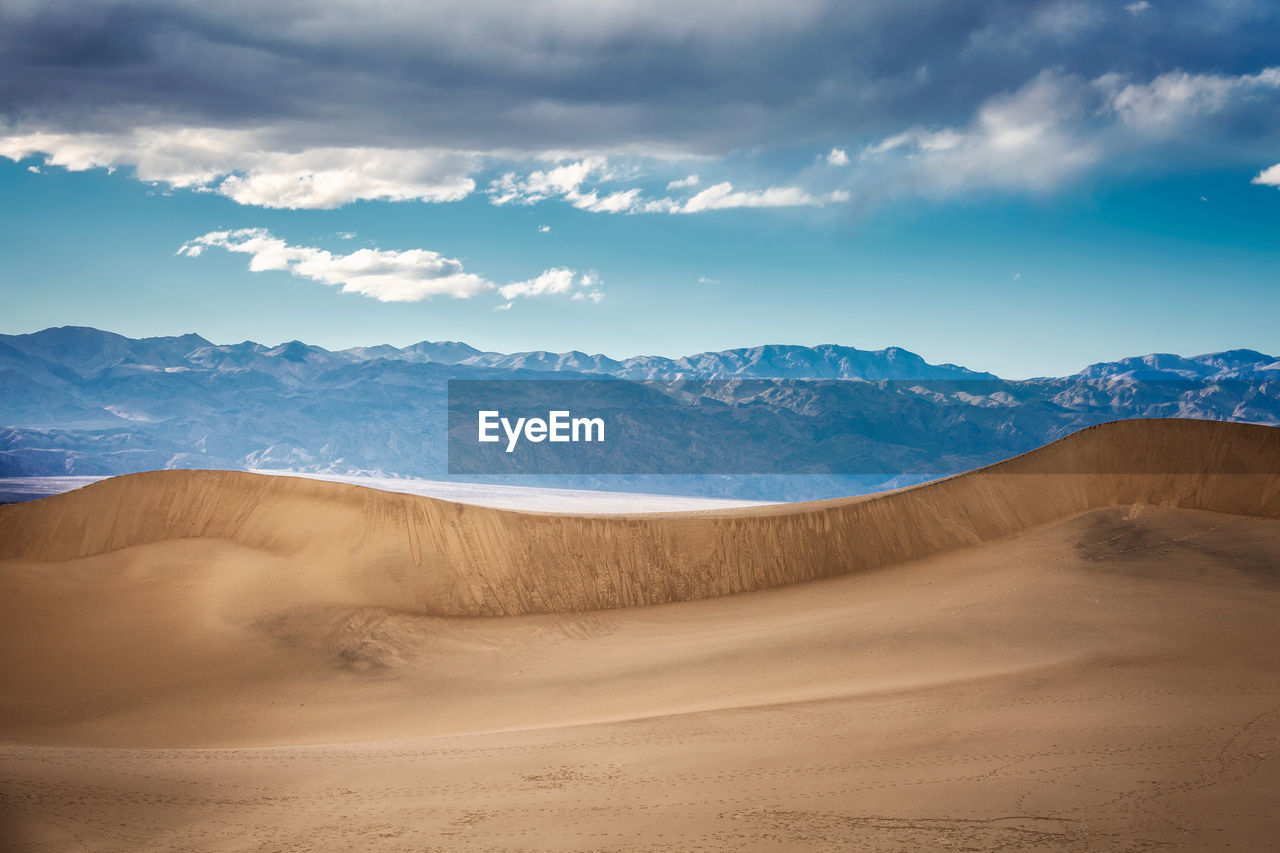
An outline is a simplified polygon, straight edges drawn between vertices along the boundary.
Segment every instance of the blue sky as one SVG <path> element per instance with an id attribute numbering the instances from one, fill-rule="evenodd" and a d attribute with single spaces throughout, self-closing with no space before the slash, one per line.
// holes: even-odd
<path id="1" fill-rule="evenodd" d="M 52 325 L 88 324 L 134 336 L 197 332 L 217 342 L 304 340 L 330 347 L 451 339 L 494 350 L 540 349 L 671 355 L 768 343 L 893 346 L 1011 377 L 1065 374 L 1092 362 L 1160 350 L 1190 354 L 1241 346 L 1280 353 L 1280 51 L 1280 22 L 1274 4 L 1029 2 L 846 4 L 672 4 L 425 5 L 413 10 L 335 2 L 294 6 L 149 4 L 106 1 L 7 7 L 0 15 L 0 136 L 1 332 L 26 332 Z"/>

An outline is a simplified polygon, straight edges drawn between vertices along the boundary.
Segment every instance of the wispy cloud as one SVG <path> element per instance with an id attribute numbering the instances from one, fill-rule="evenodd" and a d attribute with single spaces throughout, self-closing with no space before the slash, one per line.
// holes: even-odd
<path id="1" fill-rule="evenodd" d="M 1095 84 L 1106 96 L 1106 107 L 1125 123 L 1149 132 L 1168 132 L 1187 120 L 1220 112 L 1233 101 L 1280 88 L 1280 67 L 1271 67 L 1251 75 L 1227 76 L 1211 74 L 1193 74 L 1182 71 L 1164 73 L 1145 83 L 1132 83 L 1115 74 L 1108 74 L 1096 79 Z"/>
<path id="2" fill-rule="evenodd" d="M 910 129 L 866 146 L 861 155 L 864 183 L 876 185 L 879 192 L 915 192 L 948 196 L 975 190 L 1039 191 L 1054 188 L 1078 174 L 1112 160 L 1170 142 L 1182 142 L 1192 127 L 1203 128 L 1196 140 L 1210 139 L 1215 129 L 1204 126 L 1203 119 L 1233 110 L 1246 111 L 1274 103 L 1274 92 L 1280 89 L 1280 68 L 1267 68 L 1255 74 L 1228 76 L 1167 72 L 1142 83 L 1110 72 L 1091 80 L 1053 70 L 1044 72 L 1015 91 L 986 101 L 967 125 Z"/>
<path id="3" fill-rule="evenodd" d="M 398 251 L 362 249 L 347 254 L 335 253 L 316 247 L 291 245 L 264 228 L 209 232 L 184 244 L 176 253 L 192 258 L 199 257 L 210 247 L 250 255 L 249 270 L 253 272 L 280 271 L 384 302 L 417 302 L 436 296 L 467 298 L 495 290 L 509 302 L 518 297 L 570 291 L 575 272 L 566 268 L 554 268 L 529 281 L 500 286 L 478 275 L 465 271 L 460 261 L 426 249 Z M 593 276 L 578 276 L 580 287 L 595 288 L 600 282 Z M 566 275 L 570 285 L 560 283 Z"/>
<path id="4" fill-rule="evenodd" d="M 1044 189 L 1055 185 L 1065 176 L 1096 163 L 1103 154 L 1098 142 L 1077 132 L 1077 122 L 1088 114 L 1087 89 L 1079 79 L 1048 71 L 1015 92 L 986 102 L 967 126 L 932 129 L 915 128 L 884 139 L 867 147 L 862 154 L 863 166 L 884 175 L 884 181 L 908 190 L 949 194 L 976 188 Z"/>
<path id="5" fill-rule="evenodd" d="M 825 195 L 817 196 L 798 186 L 786 186 L 772 187 L 760 190 L 735 190 L 731 182 L 723 182 L 707 188 L 683 202 L 671 208 L 671 212 L 685 214 L 736 208 L 757 208 L 815 206 L 835 202 L 847 201 L 849 197 L 846 191 L 834 191 Z"/>

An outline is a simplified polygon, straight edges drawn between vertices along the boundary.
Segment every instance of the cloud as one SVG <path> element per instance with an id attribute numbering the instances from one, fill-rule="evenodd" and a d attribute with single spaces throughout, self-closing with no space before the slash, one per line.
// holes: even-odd
<path id="1" fill-rule="evenodd" d="M 1077 130 L 1077 122 L 1088 114 L 1087 88 L 1080 79 L 1047 71 L 1018 90 L 984 103 L 968 126 L 931 129 L 918 128 L 891 136 L 867 147 L 862 156 L 864 167 L 883 171 L 889 166 L 888 179 L 909 190 L 950 195 L 976 188 L 997 188 L 1043 190 L 1055 186 L 1067 176 L 1096 163 L 1104 153 L 1097 141 Z M 896 161 L 885 162 L 885 155 L 895 155 Z"/>
<path id="2" fill-rule="evenodd" d="M 691 5 L 673 0 L 638 3 L 571 0 L 534 4 L 509 0 L 481 3 L 368 3 L 357 0 L 317 0 L 307 4 L 209 3 L 192 0 L 140 5 L 135 0 L 50 0 L 0 4 L 0 79 L 7 81 L 0 105 L 5 116 L 58 113 L 65 124 L 100 125 L 142 117 L 177 116 L 184 124 L 232 127 L 294 126 L 294 139 L 363 135 L 391 148 L 429 138 L 428 147 L 455 150 L 518 150 L 527 154 L 559 148 L 607 148 L 632 141 L 639 113 L 690 99 L 687 72 L 700 63 L 717 77 L 713 90 L 734 78 L 722 60 L 779 38 L 800 37 L 826 12 L 831 0 L 741 0 Z M 706 105 L 684 103 L 674 111 L 696 116 Z M 670 115 L 652 127 L 677 127 Z"/>
<path id="3" fill-rule="evenodd" d="M 639 208 L 641 192 L 638 188 L 601 193 L 599 188 L 584 190 L 585 182 L 604 183 L 635 174 L 614 166 L 606 156 L 592 156 L 583 159 L 559 164 L 551 168 L 534 170 L 524 177 L 520 177 L 514 172 L 506 172 L 489 184 L 488 193 L 491 203 L 500 206 L 508 204 L 533 205 L 548 199 L 559 198 L 582 210 L 601 213 L 618 213 L 633 212 Z"/>
<path id="4" fill-rule="evenodd" d="M 636 209 L 640 199 L 641 190 L 634 188 L 629 190 L 612 192 L 599 199 L 595 191 L 569 199 L 575 207 L 592 212 L 615 213 L 630 212 Z"/>
<path id="5" fill-rule="evenodd" d="M 1227 76 L 1176 71 L 1159 75 L 1147 83 L 1125 83 L 1118 75 L 1107 74 L 1094 83 L 1107 94 L 1107 107 L 1126 123 L 1152 132 L 1165 132 L 1188 119 L 1220 112 L 1233 101 L 1280 88 L 1280 67 L 1269 67 L 1253 75 Z"/>
<path id="6" fill-rule="evenodd" d="M 0 129 L 0 155 L 16 161 L 40 155 L 44 166 L 72 170 L 128 168 L 137 179 L 167 187 L 220 194 L 241 204 L 268 208 L 331 209 L 356 201 L 457 201 L 475 191 L 477 177 L 489 175 L 486 192 L 492 205 L 532 205 L 556 199 L 586 212 L 624 214 L 655 213 L 690 214 L 737 208 L 779 208 L 839 204 L 857 196 L 865 206 L 887 195 L 906 193 L 948 196 L 974 191 L 1046 191 L 1086 172 L 1141 152 L 1156 153 L 1177 143 L 1188 162 L 1229 144 L 1234 133 L 1248 131 L 1265 143 L 1280 134 L 1280 122 L 1270 131 L 1280 91 L 1280 67 L 1268 67 L 1251 74 L 1229 75 L 1172 70 L 1144 80 L 1109 70 L 1091 79 L 1056 68 L 1042 71 L 1012 90 L 995 94 L 978 104 L 967 122 L 910 126 L 861 144 L 856 158 L 839 145 L 816 157 L 841 171 L 804 170 L 748 188 L 741 179 L 723 180 L 703 188 L 698 174 L 667 180 L 673 167 L 688 160 L 651 154 L 541 154 L 537 168 L 494 170 L 516 154 L 415 147 L 290 145 L 287 134 L 268 128 L 251 130 L 210 127 L 139 127 L 108 132 Z M 660 174 L 668 194 L 645 194 Z M 722 159 L 716 168 L 727 172 L 734 161 Z M 754 171 L 745 155 L 742 170 Z"/>
<path id="7" fill-rule="evenodd" d="M 548 233 L 551 231 L 551 227 L 548 225 L 540 225 L 537 229 L 539 233 Z"/>
<path id="8" fill-rule="evenodd" d="M 533 279 L 504 285 L 498 289 L 499 294 L 509 303 L 518 298 L 525 297 L 537 297 L 547 295 L 568 295 L 575 300 L 586 300 L 597 304 L 603 297 L 599 289 L 600 281 L 596 276 L 590 273 L 579 274 L 569 268 L 552 268 Z"/>
<path id="9" fill-rule="evenodd" d="M 143 128 L 117 133 L 64 133 L 41 131 L 0 133 L 0 155 L 15 161 L 41 154 L 45 165 L 76 171 L 100 168 L 130 167 L 137 179 L 169 187 L 215 191 L 241 204 L 270 208 L 334 208 L 359 200 L 444 202 L 463 199 L 475 188 L 470 174 L 480 166 L 478 158 L 467 153 L 422 149 L 383 149 L 367 147 L 313 147 L 294 151 L 272 150 L 269 136 L 260 132 L 203 128 Z"/>
<path id="10" fill-rule="evenodd" d="M 836 190 L 824 193 L 815 193 L 796 185 L 768 187 L 763 189 L 736 190 L 731 182 L 725 181 L 711 186 L 686 199 L 681 200 L 668 197 L 646 201 L 636 207 L 635 211 L 648 213 L 661 212 L 676 214 L 692 214 L 740 208 L 777 208 L 817 206 L 849 201 L 850 193 L 845 190 Z"/>
<path id="11" fill-rule="evenodd" d="M 1255 184 L 1280 187 L 1280 164 L 1277 164 L 1263 170 L 1250 181 Z"/>
<path id="12" fill-rule="evenodd" d="M 553 197 L 563 198 L 576 205 L 591 204 L 597 201 L 593 192 L 589 198 L 580 192 L 583 183 L 590 179 L 597 182 L 611 180 L 615 173 L 610 169 L 608 158 L 601 156 L 593 156 L 579 160 L 558 165 L 552 168 L 534 170 L 521 179 L 514 171 L 505 173 L 490 183 L 488 193 L 491 203 L 499 206 L 513 203 L 531 205 Z"/>
<path id="13" fill-rule="evenodd" d="M 735 190 L 730 182 L 722 182 L 703 190 L 672 210 L 672 212 L 686 214 L 734 208 L 790 207 L 818 205 L 826 203 L 798 186 L 771 187 L 763 190 Z"/>
<path id="14" fill-rule="evenodd" d="M 477 165 L 468 155 L 452 152 L 351 148 L 347 149 L 312 149 L 292 154 L 274 153 L 251 159 L 256 161 L 241 174 L 230 174 L 217 187 L 217 191 L 241 204 L 272 208 L 310 208 L 331 209 L 360 200 L 445 202 L 461 200 L 471 193 L 475 185 L 468 175 Z"/>
<path id="15" fill-rule="evenodd" d="M 571 292 L 577 287 L 574 299 L 583 293 L 594 301 L 600 282 L 593 274 L 579 275 L 568 268 L 553 268 L 528 281 L 499 286 L 482 277 L 465 271 L 461 262 L 424 249 L 397 251 L 363 249 L 347 254 L 336 254 L 320 248 L 290 245 L 263 228 L 209 232 L 184 244 L 176 254 L 194 258 L 199 257 L 210 247 L 250 255 L 249 268 L 250 272 L 281 271 L 383 302 L 417 302 L 436 296 L 467 298 L 496 290 L 508 303 L 517 297 Z"/>
<path id="16" fill-rule="evenodd" d="M 365 3 L 354 0 L 277 3 L 109 0 L 0 2 L 0 155 L 37 156 L 66 169 L 119 168 L 162 186 L 219 193 L 243 205 L 327 209 L 359 201 L 453 201 L 485 187 L 494 204 L 534 204 L 554 198 L 594 213 L 681 212 L 705 183 L 734 187 L 721 202 L 757 207 L 795 187 L 815 204 L 831 204 L 843 192 L 867 205 L 886 193 L 1049 188 L 1093 168 L 1124 168 L 1120 158 L 1150 144 L 1144 168 L 1168 172 L 1249 162 L 1280 140 L 1280 119 L 1266 74 L 1235 76 L 1269 54 L 1280 28 L 1280 5 L 1249 0 L 1187 0 L 1173 16 L 1143 0 L 1107 4 L 1091 0 L 927 0 L 866 2 L 743 0 L 616 2 Z M 1184 135 L 1181 154 L 1160 145 L 1208 114 L 1224 120 Z M 1041 117 L 1026 100 L 1057 82 Z"/>
<path id="17" fill-rule="evenodd" d="M 46 165 L 75 170 L 130 168 L 137 180 L 179 189 L 214 192 L 247 206 L 294 209 L 333 209 L 358 200 L 447 202 L 463 199 L 475 189 L 474 174 L 483 160 L 479 154 L 418 149 L 309 148 L 293 152 L 270 150 L 271 141 L 262 133 L 201 128 L 141 129 L 118 134 L 29 132 L 0 134 L 0 155 L 16 161 L 39 155 Z M 730 182 L 720 182 L 685 199 L 645 197 L 641 188 L 609 189 L 601 185 L 638 177 L 643 171 L 640 160 L 593 155 L 533 170 L 523 176 L 509 170 L 492 179 L 486 191 L 492 205 L 533 205 L 551 199 L 562 200 L 579 209 L 597 213 L 691 213 L 740 207 L 779 207 L 819 205 L 848 198 L 840 193 L 812 193 L 797 186 L 770 187 L 760 190 L 734 190 Z M 668 182 L 668 188 L 693 188 L 700 182 L 693 174 Z"/>
<path id="18" fill-rule="evenodd" d="M 1089 80 L 1111 71 L 1148 77 L 1177 68 L 1196 75 L 1250 68 L 1275 43 L 1280 7 L 1256 0 L 1180 2 L 1177 15 L 1143 15 L 1143 39 L 1136 43 L 1128 19 L 1141 2 L 1108 4 L 1090 0 L 926 0 L 843 3 L 832 0 L 739 0 L 620 2 L 494 0 L 486 3 L 371 3 L 349 0 L 279 3 L 110 0 L 25 0 L 0 4 L 0 119 L 52 133 L 126 134 L 134 129 L 199 128 L 270 137 L 266 151 L 299 154 L 310 148 L 485 153 L 512 163 L 556 149 L 595 154 L 670 152 L 720 158 L 745 148 L 812 152 L 844 139 L 850 152 L 909 127 L 956 124 L 991 98 L 1016 89 L 1048 67 Z M 250 165 L 238 163 L 220 175 L 243 174 L 242 197 L 297 203 L 268 178 L 249 180 Z M 337 195 L 380 198 L 402 195 L 376 184 L 368 196 L 344 188 Z M 281 182 L 289 184 L 300 166 L 280 163 Z M 425 185 L 455 187 L 455 181 L 431 178 Z M 319 189 L 315 205 L 332 203 Z"/>
<path id="19" fill-rule="evenodd" d="M 1257 73 L 1235 76 L 1197 75 L 1179 71 L 1163 73 L 1145 82 L 1133 82 L 1111 72 L 1090 80 L 1053 70 L 1045 71 L 1015 91 L 992 98 L 982 104 L 968 124 L 935 128 L 916 127 L 884 138 L 865 147 L 860 156 L 861 178 L 876 194 L 909 193 L 949 196 L 972 191 L 1043 191 L 1053 189 L 1089 169 L 1144 153 L 1146 161 L 1163 146 L 1185 149 L 1213 144 L 1216 133 L 1227 133 L 1232 123 L 1222 119 L 1228 114 L 1253 115 L 1280 86 L 1280 68 L 1267 68 Z M 1202 122 L 1208 115 L 1217 117 L 1212 127 Z"/>
<path id="20" fill-rule="evenodd" d="M 384 302 L 414 302 L 437 296 L 466 298 L 495 289 L 495 285 L 481 277 L 464 271 L 461 262 L 428 250 L 388 251 L 364 248 L 344 255 L 313 247 L 292 246 L 264 229 L 254 228 L 229 231 L 210 232 L 183 245 L 177 254 L 198 258 L 209 246 L 250 255 L 249 271 L 282 271 L 338 288 L 345 293 L 355 293 Z"/>
<path id="21" fill-rule="evenodd" d="M 1038 52 L 1053 50 L 1060 53 L 1067 47 L 1088 42 L 1087 36 L 1101 27 L 1106 22 L 1106 15 L 1096 4 L 1082 0 L 1045 0 L 1041 2 L 1025 4 L 1021 14 L 997 16 L 980 29 L 975 29 L 969 36 L 968 54 L 976 57 L 997 55 L 1029 57 Z"/>
<path id="22" fill-rule="evenodd" d="M 703 284 L 710 284 L 717 285 L 721 283 L 721 280 L 717 278 L 713 278 L 705 276 L 700 276 L 698 279 L 698 283 Z"/>
<path id="23" fill-rule="evenodd" d="M 847 192 L 812 193 L 798 186 L 779 186 L 756 190 L 735 190 L 731 182 L 720 182 L 686 198 L 663 197 L 647 198 L 639 187 L 610 191 L 590 185 L 636 178 L 641 169 L 622 167 L 605 156 L 594 156 L 533 171 L 523 178 L 514 172 L 508 172 L 491 182 L 487 190 L 491 203 L 497 205 L 515 204 L 532 205 L 551 199 L 561 199 L 582 210 L 601 213 L 670 213 L 687 214 L 734 208 L 754 208 L 816 206 L 848 200 Z M 668 189 L 697 186 L 699 179 L 696 174 L 669 182 Z"/>

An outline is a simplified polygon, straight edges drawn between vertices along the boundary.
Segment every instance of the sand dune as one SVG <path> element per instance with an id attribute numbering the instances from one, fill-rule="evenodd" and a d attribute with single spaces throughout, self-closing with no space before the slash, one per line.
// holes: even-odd
<path id="1" fill-rule="evenodd" d="M 677 495 L 552 488 L 537 486 L 475 483 L 372 476 L 290 472 L 279 470 L 261 469 L 254 472 L 279 476 L 293 476 L 429 497 L 453 502 L 524 511 L 560 512 L 588 512 L 596 514 L 614 514 L 685 511 L 770 504 L 777 501 L 757 501 Z M 38 477 L 0 477 L 0 504 L 26 501 L 68 492 L 107 478 L 103 476 L 42 476 Z"/>
<path id="2" fill-rule="evenodd" d="M 1280 516 L 1280 429 L 1205 421 L 1139 420 L 1112 423 L 1085 430 L 1022 457 L 958 477 L 881 496 L 781 506 L 626 517 L 517 513 L 303 479 L 267 477 L 240 472 L 166 471 L 115 477 L 63 496 L 0 509 L 0 557 L 64 561 L 167 540 L 216 539 L 306 566 L 306 572 L 273 578 L 309 598 L 330 593 L 340 602 L 432 615 L 500 615 L 578 611 L 689 600 L 847 574 L 993 540 L 1098 507 L 1144 503 L 1271 517 Z"/>
<path id="3" fill-rule="evenodd" d="M 1215 423 L 1141 420 L 1087 430 L 1018 460 L 934 484 L 870 498 L 791 506 L 619 518 L 517 514 L 319 482 L 221 472 L 168 472 L 115 478 L 66 495 L 0 509 L 0 848 L 19 850 L 797 850 L 1266 848 L 1280 832 L 1280 439 L 1280 430 Z"/>

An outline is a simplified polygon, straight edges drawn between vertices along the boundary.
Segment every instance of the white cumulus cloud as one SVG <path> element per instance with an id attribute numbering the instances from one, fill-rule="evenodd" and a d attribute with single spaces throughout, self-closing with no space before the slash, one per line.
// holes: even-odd
<path id="1" fill-rule="evenodd" d="M 589 301 L 598 303 L 603 298 L 598 277 L 591 273 L 578 274 L 575 270 L 567 268 L 552 268 L 533 279 L 507 284 L 498 288 L 498 292 L 509 303 L 517 298 L 550 295 L 569 295 L 571 299 Z"/>
<path id="2" fill-rule="evenodd" d="M 1276 164 L 1262 171 L 1252 179 L 1252 183 L 1262 185 L 1280 187 L 1280 164 Z"/>
<path id="3" fill-rule="evenodd" d="M 178 254 L 197 258 L 211 247 L 249 255 L 249 271 L 281 271 L 384 302 L 417 302 L 436 296 L 466 298 L 497 290 L 509 302 L 517 297 L 570 292 L 575 284 L 581 289 L 594 289 L 600 284 L 593 275 L 578 276 L 572 269 L 554 268 L 529 281 L 500 286 L 482 277 L 465 271 L 460 261 L 426 249 L 398 251 L 362 249 L 347 254 L 335 253 L 316 247 L 291 245 L 264 228 L 249 228 L 210 232 L 188 242 L 178 249 Z"/>
<path id="4" fill-rule="evenodd" d="M 647 198 L 639 187 L 606 192 L 597 185 L 634 174 L 613 165 L 607 157 L 597 156 L 561 164 L 549 169 L 533 171 L 523 178 L 511 171 L 491 182 L 487 192 L 493 205 L 534 204 L 553 198 L 561 199 L 582 210 L 603 213 L 690 213 L 746 207 L 758 208 L 820 205 L 848 200 L 847 190 L 814 194 L 798 186 L 781 186 L 755 190 L 735 190 L 731 182 L 717 183 L 686 198 L 669 197 Z M 697 174 L 667 184 L 669 190 L 695 187 L 700 180 Z"/>
<path id="5" fill-rule="evenodd" d="M 332 209 L 359 200 L 446 202 L 464 198 L 475 189 L 471 175 L 479 166 L 479 158 L 469 153 L 434 149 L 402 149 L 363 147 L 318 147 L 283 150 L 261 132 L 210 128 L 141 128 L 119 133 L 0 132 L 0 155 L 16 161 L 39 154 L 47 165 L 72 170 L 131 168 L 136 179 L 169 187 L 215 191 L 241 204 L 270 208 Z"/>
<path id="6" fill-rule="evenodd" d="M 477 275 L 465 272 L 461 262 L 424 249 L 397 251 L 363 249 L 347 254 L 336 254 L 320 248 L 290 245 L 265 229 L 252 228 L 210 232 L 183 245 L 177 253 L 196 258 L 209 246 L 250 255 L 249 271 L 282 271 L 338 288 L 345 293 L 355 293 L 385 302 L 413 302 L 436 296 L 466 298 L 495 289 L 494 284 Z"/>
<path id="7" fill-rule="evenodd" d="M 833 147 L 830 152 L 826 155 L 826 161 L 829 165 L 836 166 L 844 166 L 849 164 L 850 160 L 846 150 Z"/>
<path id="8" fill-rule="evenodd" d="M 599 201 L 594 194 L 583 194 L 581 190 L 583 184 L 589 180 L 600 182 L 609 180 L 615 175 L 605 156 L 593 156 L 545 169 L 534 170 L 521 179 L 515 172 L 508 172 L 491 182 L 487 192 L 492 204 L 499 205 L 513 203 L 529 205 L 551 198 L 560 197 L 579 206 L 588 206 Z"/>

